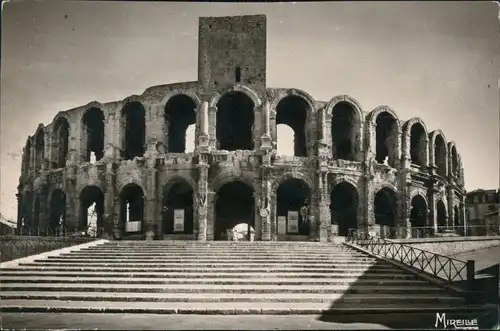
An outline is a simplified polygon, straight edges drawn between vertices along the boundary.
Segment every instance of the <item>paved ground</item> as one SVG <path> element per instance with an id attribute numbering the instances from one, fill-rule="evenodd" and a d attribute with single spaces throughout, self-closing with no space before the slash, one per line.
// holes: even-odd
<path id="1" fill-rule="evenodd" d="M 470 260 L 475 260 L 476 268 L 477 271 L 487 268 L 495 264 L 500 263 L 500 246 L 495 246 L 486 248 L 452 255 L 450 256 L 463 261 Z"/>
<path id="2" fill-rule="evenodd" d="M 343 323 L 323 322 L 319 320 L 319 316 L 310 315 L 288 316 L 267 316 L 263 315 L 229 316 L 189 315 L 120 314 L 64 314 L 54 313 L 50 314 L 42 313 L 2 313 L 2 329 L 35 329 L 39 330 L 46 329 L 72 329 L 129 330 L 192 330 L 197 329 L 230 330 L 242 329 L 251 330 L 277 330 L 281 329 L 294 330 L 305 330 L 314 329 L 333 330 L 348 329 L 352 330 L 369 329 L 390 329 L 382 325 L 363 323 Z"/>

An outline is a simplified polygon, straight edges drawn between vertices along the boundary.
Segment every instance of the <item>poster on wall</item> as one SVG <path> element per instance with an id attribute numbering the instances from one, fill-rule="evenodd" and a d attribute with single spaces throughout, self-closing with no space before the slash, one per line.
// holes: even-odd
<path id="1" fill-rule="evenodd" d="M 298 233 L 298 227 L 299 215 L 298 211 L 288 211 L 288 233 Z"/>
<path id="2" fill-rule="evenodd" d="M 184 209 L 175 209 L 174 212 L 174 232 L 183 232 L 184 230 Z"/>
<path id="3" fill-rule="evenodd" d="M 277 220 L 278 224 L 278 234 L 283 235 L 281 234 L 285 235 L 286 233 L 286 216 L 278 216 Z"/>

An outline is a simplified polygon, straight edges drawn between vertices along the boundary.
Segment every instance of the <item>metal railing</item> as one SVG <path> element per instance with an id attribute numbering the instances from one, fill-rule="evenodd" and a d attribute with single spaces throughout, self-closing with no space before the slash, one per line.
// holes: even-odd
<path id="1" fill-rule="evenodd" d="M 475 237 L 500 236 L 500 227 L 488 226 L 483 225 L 462 227 L 441 226 L 435 227 L 431 226 L 423 227 L 393 227 L 380 225 L 380 230 L 377 229 L 378 234 L 381 238 L 390 239 L 407 239 L 449 237 Z"/>
<path id="2" fill-rule="evenodd" d="M 3 262 L 28 256 L 42 253 L 70 246 L 84 243 L 95 240 L 95 238 L 89 237 L 61 237 L 39 236 L 6 235 L 5 235 L 0 236 L 0 261 Z"/>
<path id="3" fill-rule="evenodd" d="M 360 247 L 370 252 L 375 255 L 393 260 L 449 282 L 460 281 L 468 282 L 474 279 L 474 261 L 462 261 L 445 256 L 420 249 L 406 244 L 396 243 L 378 236 L 377 233 L 373 233 L 356 229 L 350 229 L 346 241 L 347 242 Z"/>
<path id="4" fill-rule="evenodd" d="M 496 304 L 500 304 L 500 264 L 493 265 L 490 272 L 484 277 L 476 278 L 475 271 L 475 260 L 463 261 L 417 248 L 407 244 L 399 243 L 387 239 L 381 238 L 376 231 L 369 231 L 369 229 L 350 229 L 346 238 L 346 243 L 356 246 L 363 249 L 376 256 L 399 262 L 400 263 L 411 268 L 437 278 L 456 289 L 458 288 L 465 290 L 464 294 L 469 301 L 492 302 Z"/>

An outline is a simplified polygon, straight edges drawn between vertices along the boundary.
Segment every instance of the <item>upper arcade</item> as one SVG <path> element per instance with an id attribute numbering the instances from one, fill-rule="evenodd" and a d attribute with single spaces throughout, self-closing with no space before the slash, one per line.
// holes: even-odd
<path id="1" fill-rule="evenodd" d="M 47 126 L 40 124 L 33 137 L 29 137 L 23 150 L 23 175 L 32 168 L 36 171 L 64 168 L 68 164 L 88 163 L 93 155 L 97 161 L 132 160 L 145 157 L 164 158 L 169 155 L 243 150 L 255 154 L 270 153 L 275 156 L 279 137 L 277 127 L 282 124 L 294 133 L 293 146 L 295 160 L 314 158 L 324 159 L 328 162 L 338 160 L 361 163 L 370 160 L 393 169 L 411 169 L 416 172 L 430 174 L 463 187 L 463 166 L 454 142 L 448 142 L 442 130 L 428 131 L 422 119 L 416 117 L 404 122 L 400 121 L 395 111 L 387 106 L 380 106 L 366 114 L 356 99 L 343 95 L 334 97 L 328 102 L 319 102 L 300 89 L 266 88 L 266 18 L 262 15 L 199 18 L 199 35 L 198 81 L 150 87 L 141 95 L 130 96 L 120 101 L 104 103 L 95 102 L 57 114 L 52 123 Z M 186 151 L 186 131 L 193 129 L 194 151 Z"/>

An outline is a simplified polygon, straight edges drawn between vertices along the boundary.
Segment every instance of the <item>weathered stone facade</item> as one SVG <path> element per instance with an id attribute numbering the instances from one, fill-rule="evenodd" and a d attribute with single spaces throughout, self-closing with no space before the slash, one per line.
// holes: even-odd
<path id="1" fill-rule="evenodd" d="M 218 235 L 234 225 L 233 218 L 252 224 L 257 240 L 298 240 L 313 239 L 325 241 L 333 235 L 345 235 L 348 228 L 389 226 L 393 229 L 424 226 L 448 226 L 464 224 L 464 183 L 462 163 L 453 142 L 448 143 L 440 129 L 428 133 L 423 121 L 416 117 L 403 123 L 389 106 L 380 106 L 366 114 L 357 101 L 344 95 L 334 97 L 328 102 L 315 101 L 309 94 L 298 89 L 268 88 L 265 83 L 266 57 L 266 18 L 261 15 L 233 17 L 201 18 L 199 37 L 199 81 L 150 87 L 141 95 L 128 97 L 121 101 L 106 103 L 92 102 L 84 106 L 58 113 L 50 126 L 41 125 L 26 142 L 19 188 L 19 222 L 46 234 L 61 226 L 68 231 L 85 228 L 87 220 L 86 207 L 95 201 L 99 226 L 104 232 L 117 238 L 170 238 L 208 240 L 223 238 Z M 277 127 L 283 123 L 294 130 L 294 156 L 276 155 Z M 289 211 L 299 211 L 298 231 L 285 231 L 277 216 L 287 216 Z M 188 126 L 195 124 L 195 152 L 185 154 L 185 133 Z M 184 229 L 177 231 L 174 224 L 174 209 L 184 209 Z M 137 231 L 127 231 L 126 202 L 129 202 L 129 218 L 141 224 Z M 96 156 L 96 162 L 90 162 L 91 152 Z"/>

